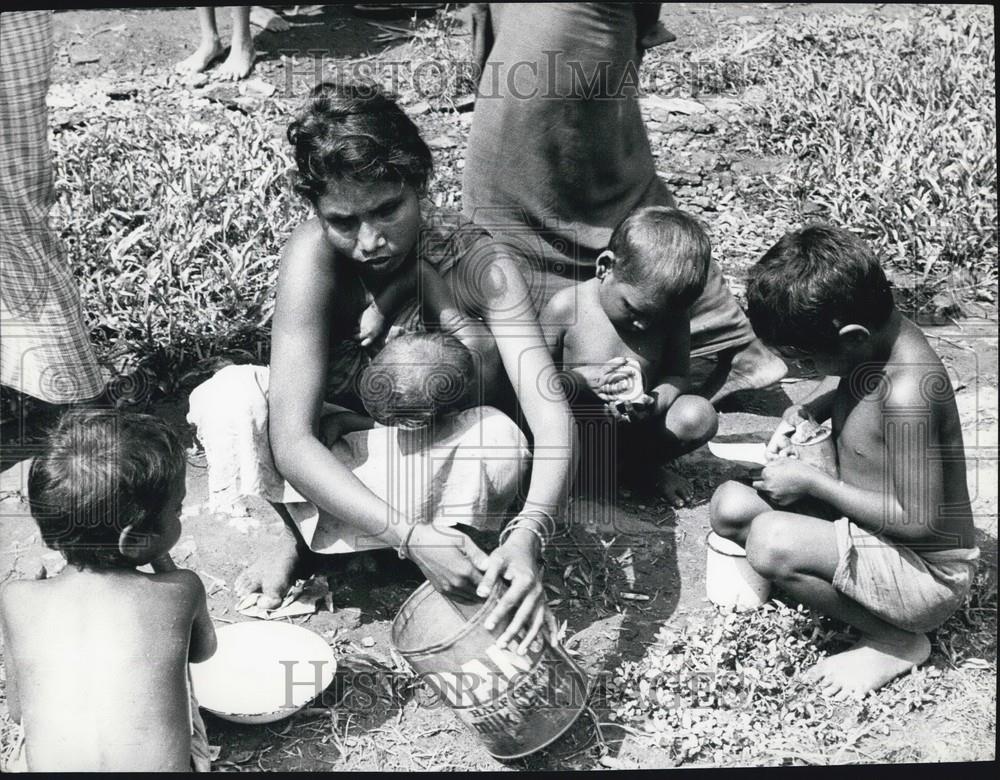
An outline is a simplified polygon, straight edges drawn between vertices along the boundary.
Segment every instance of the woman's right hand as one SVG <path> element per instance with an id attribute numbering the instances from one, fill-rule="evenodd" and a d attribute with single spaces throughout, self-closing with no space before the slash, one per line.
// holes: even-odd
<path id="1" fill-rule="evenodd" d="M 765 458 L 770 461 L 781 456 L 784 451 L 788 449 L 791 443 L 790 438 L 801 421 L 810 419 L 810 413 L 800 404 L 796 404 L 787 408 L 783 414 L 781 422 L 777 426 L 768 443 L 765 452 Z"/>
<path id="2" fill-rule="evenodd" d="M 473 559 L 486 559 L 486 555 L 468 536 L 455 529 L 443 529 L 421 522 L 412 532 L 406 545 L 405 554 L 418 565 L 436 590 L 454 600 L 469 603 L 481 601 L 475 592 L 483 576 Z"/>

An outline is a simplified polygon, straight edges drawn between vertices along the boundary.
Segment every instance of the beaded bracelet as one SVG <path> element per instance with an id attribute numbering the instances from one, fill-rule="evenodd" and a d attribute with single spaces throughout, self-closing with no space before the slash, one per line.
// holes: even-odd
<path id="1" fill-rule="evenodd" d="M 416 522 L 410 526 L 397 549 L 397 554 L 400 559 L 409 559 L 408 543 L 416 527 Z"/>

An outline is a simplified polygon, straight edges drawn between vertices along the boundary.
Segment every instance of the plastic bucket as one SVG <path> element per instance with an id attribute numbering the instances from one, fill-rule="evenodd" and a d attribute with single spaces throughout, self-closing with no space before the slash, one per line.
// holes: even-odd
<path id="1" fill-rule="evenodd" d="M 713 603 L 726 608 L 734 608 L 739 611 L 759 607 L 768 600 L 770 593 L 770 582 L 755 571 L 747 561 L 745 550 L 735 543 L 710 532 L 707 537 L 706 594 Z"/>
<path id="2" fill-rule="evenodd" d="M 546 747 L 568 730 L 586 705 L 589 683 L 586 673 L 542 629 L 523 657 L 495 643 L 504 626 L 498 624 L 491 633 L 482 625 L 504 590 L 498 586 L 484 604 L 464 605 L 453 603 L 426 582 L 408 598 L 393 621 L 390 638 L 395 649 L 471 730 L 495 758 L 509 760 L 523 757 Z"/>

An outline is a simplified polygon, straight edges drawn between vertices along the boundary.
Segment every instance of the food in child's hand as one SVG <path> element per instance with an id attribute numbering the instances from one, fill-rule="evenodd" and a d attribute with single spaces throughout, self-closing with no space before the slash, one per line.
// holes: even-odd
<path id="1" fill-rule="evenodd" d="M 800 420 L 796 425 L 796 429 L 790 438 L 790 445 L 779 453 L 779 456 L 794 457 L 819 469 L 835 477 L 838 473 L 837 455 L 831 428 L 827 425 L 819 423 L 811 418 Z"/>
<path id="2" fill-rule="evenodd" d="M 634 402 L 640 401 L 643 397 L 647 397 L 644 391 L 642 373 L 638 362 L 633 358 L 628 358 L 625 364 L 616 371 L 623 375 L 623 379 L 627 382 L 626 388 L 617 393 L 616 392 L 615 403 Z"/>
<path id="3" fill-rule="evenodd" d="M 642 412 L 649 411 L 656 399 L 644 392 L 642 373 L 638 362 L 633 358 L 627 358 L 625 364 L 615 371 L 620 375 L 616 382 L 625 382 L 623 389 L 616 393 L 614 398 L 606 404 L 614 417 L 626 422 L 644 416 Z"/>
<path id="4" fill-rule="evenodd" d="M 801 419 L 796 425 L 795 429 L 790 438 L 792 444 L 809 444 L 825 435 L 828 435 L 830 429 L 811 418 Z"/>

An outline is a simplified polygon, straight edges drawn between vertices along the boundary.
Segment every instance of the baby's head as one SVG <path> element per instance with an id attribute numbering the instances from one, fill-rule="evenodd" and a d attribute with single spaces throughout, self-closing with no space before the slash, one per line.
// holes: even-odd
<path id="1" fill-rule="evenodd" d="M 894 309 L 891 287 L 876 257 L 866 242 L 844 229 L 817 223 L 785 234 L 750 271 L 747 288 L 748 316 L 757 335 L 788 358 L 809 358 L 826 374 L 843 375 L 863 358 L 861 349 L 874 331 L 887 322 Z"/>
<path id="2" fill-rule="evenodd" d="M 677 314 L 685 313 L 703 291 L 706 283 L 711 255 L 710 241 L 698 220 L 678 209 L 665 207 L 645 207 L 633 211 L 613 232 L 607 249 L 597 260 L 597 275 L 601 282 L 600 297 L 602 308 L 615 327 L 627 330 L 645 330 L 654 324 Z"/>
<path id="3" fill-rule="evenodd" d="M 184 495 L 185 451 L 176 435 L 164 421 L 149 415 L 98 410 L 68 412 L 49 435 L 45 453 L 33 460 L 28 479 L 29 508 L 38 525 L 45 545 L 62 553 L 68 562 L 80 568 L 107 569 L 137 567 L 169 551 L 180 535 L 180 508 Z"/>
<path id="4" fill-rule="evenodd" d="M 370 416 L 381 424 L 410 428 L 425 427 L 435 418 L 462 410 L 472 403 L 475 380 L 475 366 L 472 354 L 456 337 L 442 333 L 414 333 L 399 336 L 389 341 L 362 374 L 359 395 Z"/>

